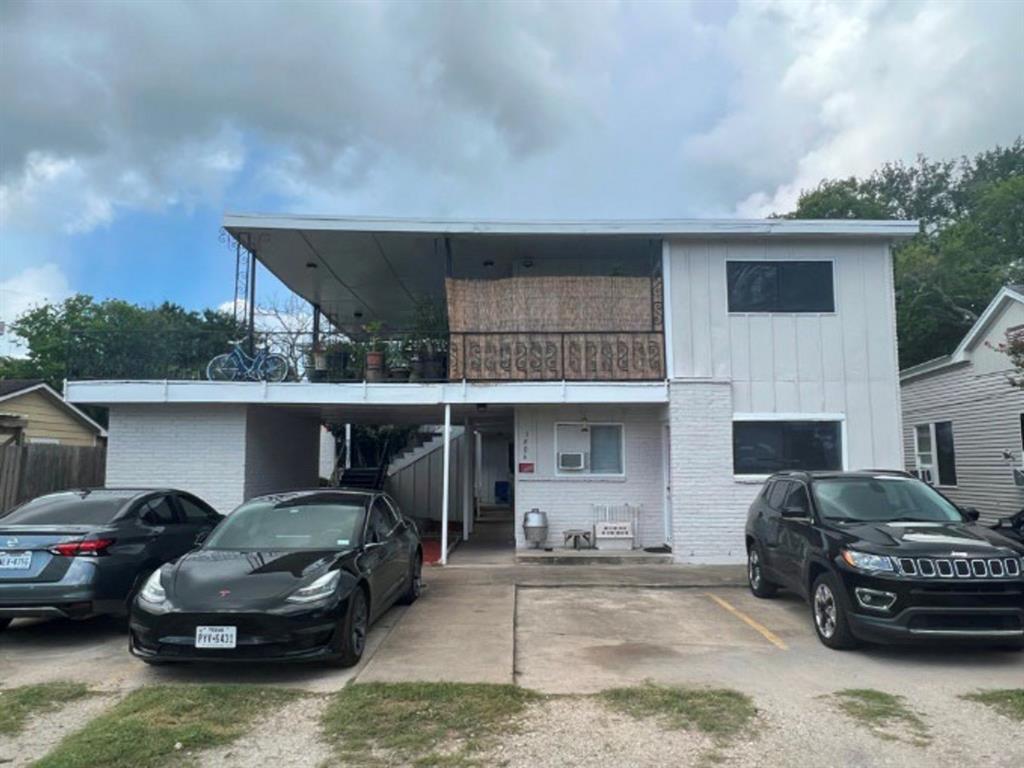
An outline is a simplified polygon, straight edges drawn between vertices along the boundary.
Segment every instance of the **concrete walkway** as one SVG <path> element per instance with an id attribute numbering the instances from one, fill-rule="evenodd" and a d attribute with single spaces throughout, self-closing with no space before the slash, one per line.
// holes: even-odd
<path id="1" fill-rule="evenodd" d="M 517 599 L 521 589 L 639 587 L 678 589 L 743 586 L 745 575 L 742 566 L 612 565 L 552 565 L 516 563 L 511 519 L 497 515 L 478 522 L 473 537 L 453 550 L 448 566 L 426 568 L 424 596 L 406 611 L 356 678 L 357 682 L 438 681 L 512 683 L 515 679 Z"/>

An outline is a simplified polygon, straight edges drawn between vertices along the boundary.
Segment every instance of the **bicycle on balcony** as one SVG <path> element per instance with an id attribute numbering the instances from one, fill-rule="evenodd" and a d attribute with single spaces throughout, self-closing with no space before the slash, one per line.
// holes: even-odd
<path id="1" fill-rule="evenodd" d="M 215 356 L 208 364 L 206 371 L 207 379 L 213 381 L 256 381 L 279 382 L 286 380 L 290 370 L 289 362 L 283 355 L 270 352 L 267 347 L 261 347 L 252 357 L 242 349 L 242 342 L 230 342 L 233 351 Z"/>

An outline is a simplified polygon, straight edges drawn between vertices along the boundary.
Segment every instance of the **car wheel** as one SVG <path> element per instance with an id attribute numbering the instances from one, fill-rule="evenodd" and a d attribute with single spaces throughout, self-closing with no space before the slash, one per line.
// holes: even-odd
<path id="1" fill-rule="evenodd" d="M 359 662 L 364 652 L 369 628 L 369 608 L 365 592 L 357 587 L 353 592 L 348 602 L 348 609 L 345 617 L 339 625 L 338 649 L 339 654 L 336 660 L 338 665 L 344 667 L 351 667 Z"/>
<path id="2" fill-rule="evenodd" d="M 411 560 L 409 574 L 407 578 L 407 587 L 398 602 L 405 605 L 410 605 L 416 601 L 422 592 L 422 556 L 418 551 Z"/>
<path id="3" fill-rule="evenodd" d="M 4 631 L 7 627 L 11 624 L 12 620 L 11 618 L 0 618 L 0 632 Z"/>
<path id="4" fill-rule="evenodd" d="M 759 544 L 755 543 L 749 548 L 747 567 L 748 583 L 751 591 L 756 597 L 764 599 L 774 597 L 779 587 L 765 578 L 763 564 L 764 562 Z"/>
<path id="5" fill-rule="evenodd" d="M 813 585 L 811 595 L 811 608 L 814 627 L 820 641 L 828 647 L 837 650 L 845 650 L 855 648 L 858 644 L 849 627 L 846 614 L 846 609 L 842 601 L 839 587 L 835 578 L 831 574 L 825 573 L 818 576 Z"/>

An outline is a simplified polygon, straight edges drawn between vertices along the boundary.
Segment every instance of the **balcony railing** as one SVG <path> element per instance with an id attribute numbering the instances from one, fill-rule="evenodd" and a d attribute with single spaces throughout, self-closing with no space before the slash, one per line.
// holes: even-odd
<path id="1" fill-rule="evenodd" d="M 545 332 L 451 333 L 449 368 L 452 379 L 476 381 L 640 381 L 661 380 L 665 378 L 664 349 L 664 333 L 657 331 L 630 331 L 626 332 Z"/>
<path id="2" fill-rule="evenodd" d="M 255 347 L 283 356 L 287 362 L 286 381 L 332 382 L 375 381 L 391 382 L 410 381 L 652 381 L 665 379 L 664 335 L 661 331 L 577 332 L 538 332 L 456 333 L 429 336 L 408 332 L 387 332 L 374 339 L 356 339 L 338 334 L 323 334 L 316 345 L 310 332 L 265 332 L 256 334 Z M 231 338 L 224 334 L 162 332 L 146 331 L 110 333 L 81 332 L 73 334 L 67 341 L 66 376 L 69 380 L 109 379 L 118 380 L 205 380 L 210 361 L 216 356 L 231 351 Z M 260 380 L 259 375 L 243 376 L 239 380 Z"/>

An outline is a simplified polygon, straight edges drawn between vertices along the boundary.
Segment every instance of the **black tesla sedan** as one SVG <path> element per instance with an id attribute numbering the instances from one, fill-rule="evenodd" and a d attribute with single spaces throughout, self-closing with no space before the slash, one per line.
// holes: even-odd
<path id="1" fill-rule="evenodd" d="M 0 631 L 6 628 L 15 617 L 85 618 L 101 614 L 126 614 L 131 598 L 155 569 L 189 551 L 220 522 L 221 516 L 202 500 L 189 493 L 172 489 L 85 489 L 48 494 L 29 500 L 0 519 Z"/>
<path id="2" fill-rule="evenodd" d="M 398 600 L 410 604 L 419 596 L 422 582 L 422 551 L 417 530 L 386 494 L 372 491 L 322 489 L 262 496 L 245 503 L 226 518 L 201 547 L 153 574 L 133 603 L 130 625 L 130 651 L 148 663 L 207 660 L 230 661 L 274 660 L 281 661 L 329 660 L 347 667 L 359 662 L 370 625 Z"/>
<path id="3" fill-rule="evenodd" d="M 896 642 L 932 640 L 985 642 L 1017 649 L 1024 648 L 1024 546 L 978 523 L 975 510 L 961 510 L 924 482 L 903 473 L 865 472 L 783 472 L 771 477 L 751 507 L 746 528 L 749 585 L 755 597 L 770 598 L 779 587 L 792 590 L 810 602 L 814 629 L 822 643 L 834 649 L 853 648 L 859 641 Z"/>

